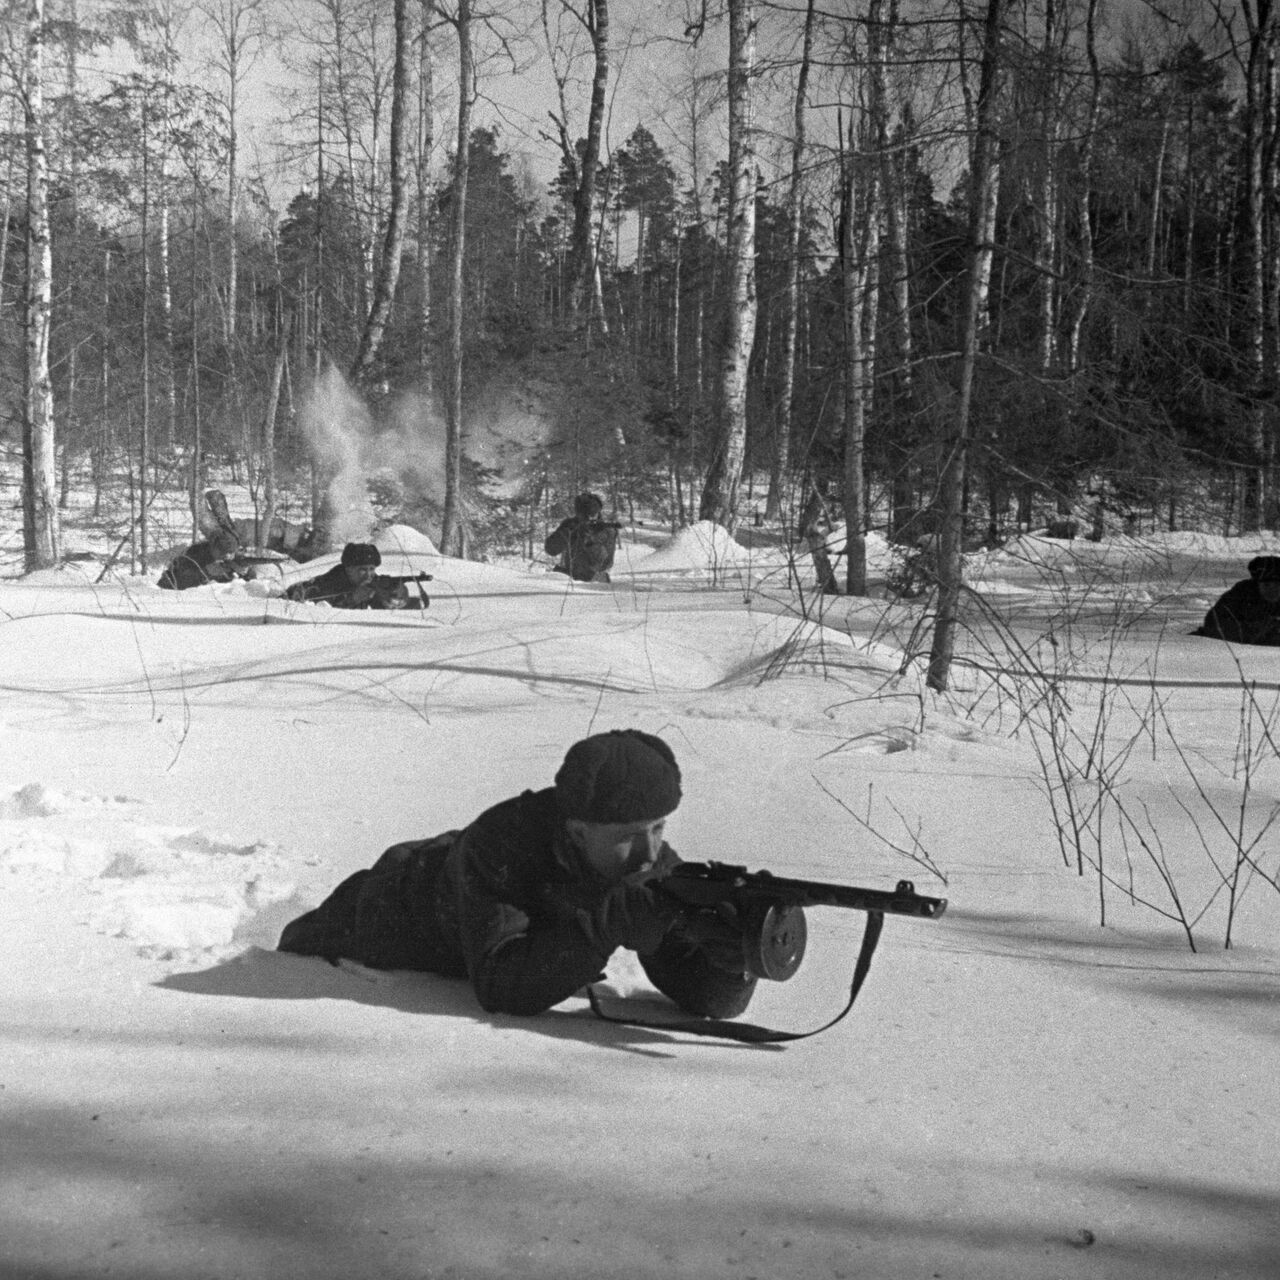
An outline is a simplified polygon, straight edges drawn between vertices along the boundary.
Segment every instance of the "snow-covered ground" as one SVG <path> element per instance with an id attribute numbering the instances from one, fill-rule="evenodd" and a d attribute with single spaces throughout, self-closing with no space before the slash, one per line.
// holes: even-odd
<path id="1" fill-rule="evenodd" d="M 1278 836 L 1280 650 L 1237 650 L 1185 634 L 1263 544 L 1189 536 L 1070 545 L 1031 538 L 976 559 L 952 693 L 941 699 L 924 689 L 918 605 L 813 597 L 765 536 L 749 549 L 704 524 L 669 539 L 625 535 L 612 588 L 576 585 L 534 566 L 452 561 L 403 527 L 380 537 L 389 572 L 432 572 L 428 613 L 352 614 L 278 599 L 283 579 L 321 571 L 331 560 L 178 595 L 89 563 L 0 583 L 0 1010 L 0 1278 L 117 1276 L 133 1280 L 516 1278 L 974 1280 L 1273 1280 L 1280 1272 L 1280 912 Z M 826 1034 L 785 1047 L 754 1047 L 598 1022 L 580 998 L 534 1020 L 484 1016 L 463 984 L 275 954 L 279 926 L 394 842 L 456 826 L 518 789 L 548 785 L 567 745 L 587 733 L 624 725 L 662 734 L 682 761 L 686 799 L 668 834 L 682 854 L 883 888 L 904 877 L 951 902 L 940 921 L 889 918 L 870 978 L 852 1015 Z M 842 1005 L 863 917 L 814 910 L 806 964 L 789 984 L 763 984 L 748 1017 L 780 1028 L 816 1027 Z M 653 1010 L 625 956 L 610 973 L 619 1004 Z M 1224 950 L 1234 851 L 1248 850 Z M 1109 875 L 1077 874 L 1073 813 L 1083 851 Z M 1041 763 L 1062 782 L 1050 809 Z M 1197 942 L 1173 919 L 1175 896 Z"/>

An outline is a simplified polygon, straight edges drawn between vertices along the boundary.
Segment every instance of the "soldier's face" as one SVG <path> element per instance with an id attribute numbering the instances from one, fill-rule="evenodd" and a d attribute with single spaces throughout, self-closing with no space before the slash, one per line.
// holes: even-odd
<path id="1" fill-rule="evenodd" d="M 376 574 L 376 567 L 367 565 L 346 566 L 346 574 L 349 582 L 354 586 L 364 585 L 372 581 Z"/>
<path id="2" fill-rule="evenodd" d="M 602 824 L 570 819 L 566 824 L 570 839 L 593 870 L 609 881 L 618 881 L 632 876 L 641 877 L 651 870 L 662 847 L 665 818 L 650 822 L 619 824 Z"/>

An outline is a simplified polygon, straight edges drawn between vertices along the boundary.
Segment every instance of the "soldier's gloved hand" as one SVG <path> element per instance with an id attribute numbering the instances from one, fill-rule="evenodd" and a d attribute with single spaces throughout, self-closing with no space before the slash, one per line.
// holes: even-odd
<path id="1" fill-rule="evenodd" d="M 731 911 L 724 913 L 717 911 L 698 911 L 685 913 L 676 925 L 678 934 L 698 948 L 713 967 L 728 973 L 740 975 L 747 973 L 745 936 L 742 929 Z"/>
<path id="2" fill-rule="evenodd" d="M 678 907 L 657 894 L 648 885 L 623 882 L 610 889 L 602 901 L 591 910 L 579 909 L 578 916 L 589 936 L 602 952 L 609 953 L 620 947 L 645 955 L 656 950 L 681 913 Z"/>

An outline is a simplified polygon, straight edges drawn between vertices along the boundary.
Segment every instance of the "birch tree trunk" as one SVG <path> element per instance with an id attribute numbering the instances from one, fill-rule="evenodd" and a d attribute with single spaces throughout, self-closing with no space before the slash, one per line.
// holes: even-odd
<path id="1" fill-rule="evenodd" d="M 806 142 L 807 96 L 812 50 L 815 0 L 807 0 L 800 67 L 798 71 L 794 107 L 794 127 L 787 201 L 787 261 L 786 312 L 781 363 L 778 416 L 769 485 L 765 507 L 765 519 L 776 520 L 782 507 L 783 493 L 790 467 L 790 447 L 797 407 L 795 403 L 795 367 L 800 299 L 800 249 L 803 211 L 802 182 Z"/>
<path id="2" fill-rule="evenodd" d="M 868 411 L 872 396 L 878 287 L 877 261 L 879 246 L 879 156 L 870 161 L 855 153 L 853 131 L 851 125 L 844 183 L 840 246 L 844 337 L 844 462 L 842 490 L 846 537 L 846 591 L 852 595 L 866 595 L 866 512 L 865 440 Z M 872 41 L 878 39 L 874 17 L 868 25 L 873 28 Z M 872 0 L 872 14 L 878 9 L 878 0 Z"/>
<path id="3" fill-rule="evenodd" d="M 1043 153 L 1039 178 L 1038 207 L 1038 228 L 1035 251 L 1039 320 L 1039 363 L 1042 374 L 1049 376 L 1057 360 L 1058 304 L 1057 244 L 1059 187 L 1058 139 L 1061 128 L 1061 113 L 1058 98 L 1059 71 L 1058 34 L 1058 6 L 1050 0 L 1045 7 L 1042 65 L 1041 125 Z"/>
<path id="4" fill-rule="evenodd" d="M 474 71 L 470 0 L 458 0 L 456 19 L 459 49 L 459 87 L 456 154 L 451 197 L 449 317 L 449 354 L 446 405 L 445 495 L 440 549 L 446 554 L 462 555 L 461 495 L 463 444 L 463 340 L 465 226 Z"/>
<path id="5" fill-rule="evenodd" d="M 717 438 L 701 496 L 699 516 L 732 530 L 736 524 L 738 495 L 745 448 L 748 374 L 753 345 L 757 306 L 755 267 L 756 169 L 752 129 L 752 106 L 755 42 L 754 0 L 729 0 L 729 143 L 730 205 L 728 217 L 727 250 L 729 281 L 727 314 L 720 363 L 720 396 Z"/>
<path id="6" fill-rule="evenodd" d="M 203 0 L 200 6 L 214 28 L 219 47 L 218 53 L 220 68 L 226 76 L 225 96 L 227 159 L 226 217 L 228 238 L 224 332 L 228 345 L 235 342 L 237 328 L 239 259 L 236 229 L 239 194 L 239 90 L 246 74 L 251 68 L 260 49 L 264 34 L 262 11 L 265 0 Z"/>
<path id="7" fill-rule="evenodd" d="M 261 444 L 262 461 L 260 474 L 262 495 L 261 516 L 256 529 L 256 542 L 263 547 L 268 545 L 275 516 L 276 498 L 276 422 L 284 371 L 286 366 L 293 319 L 292 313 L 288 313 L 280 327 L 277 354 L 274 362 L 264 415 Z"/>
<path id="8" fill-rule="evenodd" d="M 429 397 L 433 389 L 433 375 L 430 331 L 432 315 L 431 292 L 431 248 L 433 221 L 430 182 L 430 166 L 434 143 L 434 87 L 430 32 L 431 1 L 422 0 L 421 37 L 419 64 L 419 103 L 417 171 L 417 272 L 419 293 L 417 354 L 420 384 L 424 393 Z"/>
<path id="9" fill-rule="evenodd" d="M 1264 402 L 1263 491 L 1260 505 L 1262 526 L 1273 531 L 1277 526 L 1277 467 L 1275 399 L 1280 380 L 1280 226 L 1277 215 L 1277 160 L 1278 130 L 1277 28 L 1280 21 L 1270 8 L 1266 51 L 1263 108 L 1263 190 L 1262 194 L 1264 259 L 1263 298 L 1263 369 L 1261 389 Z"/>
<path id="10" fill-rule="evenodd" d="M 27 201 L 28 205 L 23 463 L 24 566 L 27 572 L 56 565 L 60 556 L 60 530 L 56 499 L 55 417 L 49 365 L 49 342 L 52 325 L 52 260 L 48 194 L 48 166 L 44 133 L 44 55 L 45 21 L 44 0 L 29 0 L 26 15 L 26 49 L 24 105 L 27 165 Z"/>
<path id="11" fill-rule="evenodd" d="M 866 595 L 866 534 L 869 521 L 866 506 L 865 447 L 866 427 L 874 397 L 878 321 L 880 234 L 883 193 L 883 158 L 887 151 L 886 63 L 888 26 L 885 22 L 883 0 L 870 0 L 867 24 L 867 130 L 875 153 L 869 157 L 855 153 L 852 125 L 845 188 L 845 219 L 842 229 L 842 278 L 844 297 L 845 358 L 845 412 L 843 506 L 846 528 L 846 591 L 851 595 Z"/>
<path id="12" fill-rule="evenodd" d="M 915 511 L 913 476 L 913 455 L 916 438 L 915 378 L 913 373 L 914 341 L 911 329 L 911 276 L 908 244 L 909 222 L 907 129 L 902 123 L 895 131 L 895 149 L 885 154 L 882 165 L 883 203 L 886 212 L 888 244 L 886 257 L 889 280 L 885 294 L 892 308 L 886 327 L 891 347 L 889 384 L 894 388 L 897 452 L 890 479 L 890 536 L 895 536 L 909 524 Z"/>
<path id="13" fill-rule="evenodd" d="M 962 583 L 963 512 L 973 382 L 991 272 L 998 172 L 997 112 L 999 89 L 1003 0 L 988 0 L 978 94 L 975 107 L 975 137 L 971 162 L 968 265 L 960 341 L 960 378 L 955 413 L 946 443 L 946 458 L 940 484 L 940 511 L 937 611 L 927 676 L 928 686 L 941 693 L 947 689 L 954 651 Z"/>
<path id="14" fill-rule="evenodd" d="M 67 100 L 69 109 L 69 128 L 65 145 L 68 157 L 69 181 L 69 217 L 71 242 L 78 245 L 79 239 L 80 134 L 81 130 L 79 91 L 79 62 L 77 40 L 66 41 Z M 62 473 L 58 504 L 59 511 L 68 509 L 72 460 L 72 445 L 77 437 L 79 382 L 79 342 L 72 340 L 67 353 L 67 362 Z M 79 30 L 79 12 L 77 0 L 70 0 L 68 10 L 71 30 Z M 0 279 L 4 273 L 5 246 L 0 246 Z M 4 211 L 0 216 L 8 218 L 8 194 L 6 190 Z"/>
<path id="15" fill-rule="evenodd" d="M 1076 290 L 1076 301 L 1070 317 L 1067 359 L 1068 373 L 1074 373 L 1079 366 L 1081 341 L 1085 320 L 1091 305 L 1094 283 L 1094 242 L 1091 208 L 1093 181 L 1093 161 L 1101 99 L 1102 82 L 1096 44 L 1096 17 L 1099 0 L 1089 0 L 1085 23 L 1086 54 L 1090 69 L 1090 88 L 1089 107 L 1083 137 L 1080 143 L 1080 188 L 1076 203 L 1077 208 L 1079 275 Z"/>
<path id="16" fill-rule="evenodd" d="M 172 87 L 170 75 L 177 56 L 173 46 L 172 7 L 167 5 L 164 11 L 165 62 L 157 184 L 157 208 L 159 219 L 158 242 L 157 246 L 160 277 L 161 320 L 164 345 L 164 388 L 166 413 L 165 422 L 166 441 L 171 452 L 175 446 L 177 433 L 177 392 L 175 336 L 170 237 L 171 233 L 171 197 L 168 168 L 172 125 Z"/>
<path id="17" fill-rule="evenodd" d="M 189 405 L 191 428 L 191 455 L 188 498 L 192 519 L 192 539 L 198 540 L 204 508 L 205 475 L 202 407 L 200 393 L 200 362 L 202 353 L 199 323 L 199 293 L 197 267 L 200 260 L 198 219 L 192 218 L 190 229 L 188 289 L 188 314 L 191 336 L 190 362 L 188 367 Z M 106 301 L 104 297 L 104 314 L 106 314 Z M 104 418 L 106 407 L 104 394 Z"/>
<path id="18" fill-rule="evenodd" d="M 140 117 L 141 167 L 142 179 L 140 229 L 141 277 L 141 304 L 139 310 L 139 337 L 141 388 L 140 431 L 138 462 L 138 541 L 140 566 L 145 573 L 148 566 L 149 544 L 147 517 L 150 501 L 148 494 L 149 479 L 148 468 L 151 452 L 151 363 L 150 330 L 151 286 L 150 245 L 151 171 L 150 162 L 150 102 L 145 92 L 141 98 Z"/>
<path id="19" fill-rule="evenodd" d="M 1243 533 L 1261 529 L 1267 504 L 1267 459 L 1269 448 L 1266 415 L 1263 403 L 1267 379 L 1266 318 L 1266 248 L 1265 167 L 1267 102 L 1270 64 L 1275 55 L 1276 17 L 1272 0 L 1242 0 L 1241 8 L 1248 28 L 1249 54 L 1246 70 L 1245 132 L 1249 245 L 1247 280 L 1247 314 L 1244 346 L 1250 375 L 1248 420 L 1252 456 L 1246 475 L 1241 507 L 1241 526 Z"/>
<path id="20" fill-rule="evenodd" d="M 609 72 L 609 0 L 587 0 L 585 21 L 592 44 L 594 64 L 586 137 L 573 199 L 574 217 L 570 248 L 570 309 L 575 319 L 580 319 L 588 308 L 602 326 L 607 326 L 600 292 L 595 286 L 597 267 L 597 242 L 593 232 L 596 177 L 600 159 Z"/>
<path id="21" fill-rule="evenodd" d="M 5 304 L 5 282 L 13 224 L 11 218 L 13 195 L 16 185 L 16 174 L 19 158 L 16 148 L 10 147 L 6 158 L 3 196 L 0 196 L 0 309 Z M 18 133 L 16 119 L 18 97 L 10 103 L 6 127 L 15 139 Z"/>
<path id="22" fill-rule="evenodd" d="M 408 0 L 393 0 L 394 41 L 395 49 L 390 128 L 390 207 L 379 270 L 374 285 L 372 302 L 361 336 L 352 371 L 353 379 L 359 382 L 367 379 L 379 352 L 391 312 L 400 271 L 409 200 L 408 172 L 410 167 L 409 134 L 406 124 L 410 83 L 410 58 L 411 46 L 408 17 Z"/>
<path id="23" fill-rule="evenodd" d="M 239 194 L 238 157 L 238 129 L 237 104 L 239 77 L 234 68 L 229 74 L 227 105 L 228 119 L 227 148 L 227 227 L 228 243 L 227 256 L 225 333 L 228 344 L 233 344 L 236 338 L 238 301 L 238 249 L 236 226 Z"/>

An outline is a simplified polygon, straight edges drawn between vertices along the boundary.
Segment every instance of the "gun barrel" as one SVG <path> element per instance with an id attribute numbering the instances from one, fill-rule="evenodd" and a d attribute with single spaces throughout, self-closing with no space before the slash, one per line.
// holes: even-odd
<path id="1" fill-rule="evenodd" d="M 893 891 L 881 890 L 780 877 L 766 871 L 750 872 L 746 868 L 717 863 L 682 863 L 661 883 L 678 899 L 695 906 L 712 906 L 723 901 L 766 902 L 798 907 L 823 906 L 935 919 L 945 912 L 947 899 L 916 894 L 912 881 L 900 880 Z"/>

